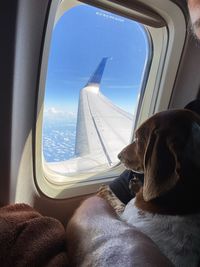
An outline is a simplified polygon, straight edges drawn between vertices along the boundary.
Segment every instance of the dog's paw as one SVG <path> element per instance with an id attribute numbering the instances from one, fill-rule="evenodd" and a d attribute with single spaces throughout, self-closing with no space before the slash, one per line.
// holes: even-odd
<path id="1" fill-rule="evenodd" d="M 106 200 L 113 208 L 118 215 L 120 215 L 124 210 L 125 206 L 126 205 L 122 203 L 112 191 L 108 185 L 102 185 L 99 189 L 97 193 L 97 197 L 98 196 Z"/>
<path id="2" fill-rule="evenodd" d="M 136 193 L 138 193 L 140 189 L 143 185 L 143 182 L 141 181 L 142 180 L 136 177 L 133 177 L 129 182 L 129 188 L 132 195 L 136 195 Z"/>

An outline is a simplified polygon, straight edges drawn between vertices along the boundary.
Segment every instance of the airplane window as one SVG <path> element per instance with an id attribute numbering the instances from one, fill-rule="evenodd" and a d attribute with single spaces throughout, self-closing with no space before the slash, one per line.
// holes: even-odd
<path id="1" fill-rule="evenodd" d="M 81 4 L 70 9 L 63 14 L 56 23 L 53 31 L 49 57 L 45 90 L 42 137 L 43 141 L 43 154 L 44 164 L 50 169 L 58 173 L 72 175 L 77 173 L 96 172 L 112 167 L 118 163 L 117 155 L 122 148 L 130 142 L 139 98 L 141 93 L 145 71 L 151 54 L 148 35 L 145 27 L 137 22 L 85 4 Z"/>

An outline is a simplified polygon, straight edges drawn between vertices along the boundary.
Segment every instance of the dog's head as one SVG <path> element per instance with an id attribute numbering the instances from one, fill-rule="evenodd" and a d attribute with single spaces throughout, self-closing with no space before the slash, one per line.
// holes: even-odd
<path id="1" fill-rule="evenodd" d="M 134 141 L 122 150 L 118 156 L 125 167 L 136 172 L 144 173 L 143 197 L 146 202 L 161 196 L 176 186 L 180 179 L 186 179 L 184 175 L 188 177 L 189 172 L 200 175 L 200 117 L 194 113 L 188 110 L 170 110 L 168 111 L 160 112 L 150 118 L 141 125 L 136 132 Z"/>

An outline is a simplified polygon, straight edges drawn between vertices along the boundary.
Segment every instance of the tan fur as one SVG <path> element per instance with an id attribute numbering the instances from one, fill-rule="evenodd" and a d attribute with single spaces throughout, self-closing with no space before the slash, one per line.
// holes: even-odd
<path id="1" fill-rule="evenodd" d="M 108 185 L 102 185 L 99 189 L 97 193 L 97 197 L 98 196 L 106 200 L 113 208 L 118 215 L 120 215 L 124 210 L 125 206 L 117 197 L 112 191 L 109 187 Z"/>

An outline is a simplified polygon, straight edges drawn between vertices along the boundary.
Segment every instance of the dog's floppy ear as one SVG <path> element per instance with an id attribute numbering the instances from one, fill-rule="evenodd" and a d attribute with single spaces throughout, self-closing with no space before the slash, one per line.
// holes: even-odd
<path id="1" fill-rule="evenodd" d="M 148 201 L 158 197 L 175 186 L 175 185 L 179 179 L 179 175 L 180 165 L 177 153 L 174 149 L 172 145 L 165 134 L 161 133 L 157 130 L 154 130 L 151 135 L 149 139 L 147 145 L 144 158 L 144 175 L 143 196 L 145 201 Z"/>

